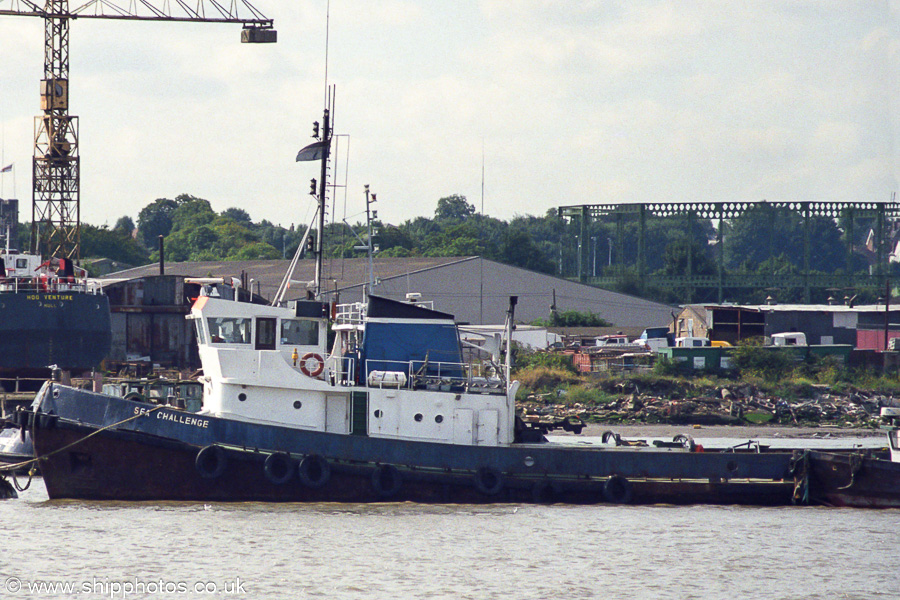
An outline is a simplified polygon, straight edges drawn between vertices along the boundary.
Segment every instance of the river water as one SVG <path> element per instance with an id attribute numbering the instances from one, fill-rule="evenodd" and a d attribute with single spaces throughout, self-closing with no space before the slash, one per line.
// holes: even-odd
<path id="1" fill-rule="evenodd" d="M 900 554 L 897 550 L 900 510 L 864 510 L 803 507 L 774 508 L 642 506 L 424 505 L 134 503 L 49 501 L 40 478 L 18 500 L 0 501 L 0 520 L 6 529 L 0 557 L 0 598 L 206 598 L 297 599 L 310 598 L 573 599 L 577 598 L 720 599 L 900 599 Z"/>

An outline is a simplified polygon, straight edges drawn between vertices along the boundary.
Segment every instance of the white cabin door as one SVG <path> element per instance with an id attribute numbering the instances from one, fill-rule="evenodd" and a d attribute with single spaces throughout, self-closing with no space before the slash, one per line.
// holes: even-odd
<path id="1" fill-rule="evenodd" d="M 348 399 L 344 396 L 328 396 L 326 399 L 326 419 L 325 428 L 326 432 L 337 433 L 346 433 L 349 431 L 348 420 Z"/>
<path id="2" fill-rule="evenodd" d="M 473 428 L 474 414 L 472 409 L 455 409 L 453 415 L 453 443 L 457 444 L 470 445 L 473 443 Z"/>
<path id="3" fill-rule="evenodd" d="M 486 445 L 493 446 L 498 444 L 498 431 L 499 415 L 497 410 L 482 410 L 478 412 L 477 445 Z"/>

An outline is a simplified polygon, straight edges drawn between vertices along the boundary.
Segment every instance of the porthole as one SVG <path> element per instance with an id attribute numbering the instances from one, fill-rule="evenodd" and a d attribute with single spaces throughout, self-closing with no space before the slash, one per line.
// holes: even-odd
<path id="1" fill-rule="evenodd" d="M 296 409 L 300 409 L 302 406 L 302 402 L 300 401 L 294 401 L 293 403 L 293 407 Z"/>
<path id="2" fill-rule="evenodd" d="M 733 473 L 738 470 L 738 466 L 736 462 L 734 461 L 728 461 L 726 465 L 726 468 L 729 472 Z"/>
<path id="3" fill-rule="evenodd" d="M 436 415 L 435 418 L 435 422 L 439 424 L 443 422 L 444 419 L 442 415 Z"/>
<path id="4" fill-rule="evenodd" d="M 417 413 L 414 417 L 414 419 L 416 422 L 420 422 L 423 420 L 423 416 L 421 413 Z"/>
<path id="5" fill-rule="evenodd" d="M 374 417 L 377 418 L 381 418 L 383 413 L 382 412 L 381 410 L 375 410 L 374 413 Z"/>
<path id="6" fill-rule="evenodd" d="M 523 462 L 526 467 L 530 467 L 534 466 L 535 462 L 534 458 L 530 456 L 526 456 Z"/>
<path id="7" fill-rule="evenodd" d="M 244 393 L 240 393 L 238 396 L 238 400 L 242 402 L 246 401 L 247 397 L 248 396 Z"/>

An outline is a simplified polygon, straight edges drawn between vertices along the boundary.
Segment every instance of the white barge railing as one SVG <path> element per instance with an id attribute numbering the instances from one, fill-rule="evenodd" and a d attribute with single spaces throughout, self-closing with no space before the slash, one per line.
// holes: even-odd
<path id="1" fill-rule="evenodd" d="M 103 287 L 95 280 L 84 280 L 66 281 L 55 278 L 51 278 L 43 281 L 36 278 L 26 278 L 13 277 L 4 280 L 0 279 L 0 291 L 18 293 L 54 293 L 75 292 L 91 294 L 100 294 Z"/>

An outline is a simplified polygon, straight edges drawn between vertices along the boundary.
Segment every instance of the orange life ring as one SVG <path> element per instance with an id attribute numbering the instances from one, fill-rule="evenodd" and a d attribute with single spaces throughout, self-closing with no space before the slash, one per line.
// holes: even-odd
<path id="1" fill-rule="evenodd" d="M 318 377 L 324 371 L 324 359 L 319 355 L 311 352 L 303 355 L 300 364 L 300 369 L 302 373 L 309 377 L 314 378 Z M 311 370 L 307 365 L 310 360 L 315 361 L 315 366 Z"/>

